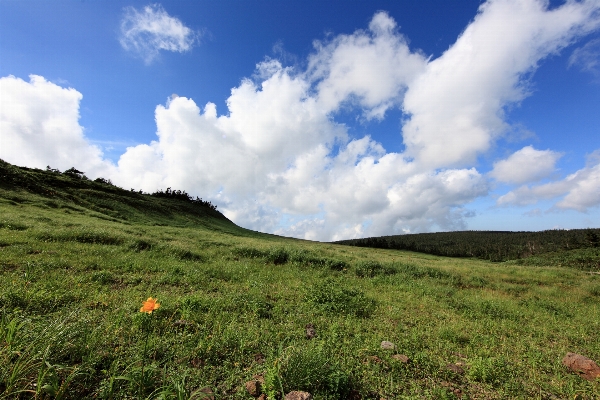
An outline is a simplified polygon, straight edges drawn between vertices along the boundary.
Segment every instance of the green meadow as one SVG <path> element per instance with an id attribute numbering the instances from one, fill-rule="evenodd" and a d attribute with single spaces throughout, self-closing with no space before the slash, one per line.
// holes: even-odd
<path id="1" fill-rule="evenodd" d="M 468 258 L 449 258 L 406 251 L 364 248 L 297 240 L 253 232 L 235 225 L 205 203 L 188 201 L 180 196 L 157 196 L 119 189 L 104 181 L 93 182 L 82 176 L 19 168 L 0 161 L 0 399 L 252 399 L 244 384 L 259 375 L 263 378 L 262 393 L 273 400 L 292 390 L 305 390 L 318 399 L 592 399 L 600 398 L 600 379 L 590 383 L 561 364 L 567 352 L 576 352 L 600 363 L 600 276 L 584 269 L 532 262 L 491 262 Z M 156 298 L 161 306 L 151 314 L 139 312 L 143 302 L 150 297 Z M 307 340 L 306 325 L 313 324 L 317 336 Z M 392 341 L 394 349 L 382 349 L 381 341 Z"/>

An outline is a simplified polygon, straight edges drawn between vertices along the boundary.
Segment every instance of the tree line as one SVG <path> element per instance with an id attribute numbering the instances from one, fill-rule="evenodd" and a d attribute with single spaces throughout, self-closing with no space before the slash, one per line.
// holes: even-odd
<path id="1" fill-rule="evenodd" d="M 435 255 L 454 257 L 473 257 L 493 261 L 505 261 L 522 258 L 544 253 L 600 246 L 600 229 L 576 229 L 572 230 L 549 230 L 537 232 L 481 231 L 444 232 L 399 235 L 376 237 L 338 241 L 333 243 L 352 246 L 413 251 Z"/>
<path id="2" fill-rule="evenodd" d="M 186 192 L 181 190 L 173 190 L 169 187 L 164 191 L 161 189 L 153 193 L 145 193 L 141 190 L 137 191 L 134 189 L 130 189 L 131 192 L 162 198 L 171 198 L 191 203 L 197 205 L 209 208 L 216 211 L 218 207 L 210 202 L 196 196 L 195 198 L 190 195 Z M 85 175 L 85 173 L 74 168 L 74 167 L 62 172 L 60 170 L 46 166 L 46 172 L 50 172 L 56 174 L 61 174 L 70 177 L 74 179 L 89 180 Z M 108 179 L 100 177 L 94 180 L 94 182 L 112 186 L 116 186 Z"/>

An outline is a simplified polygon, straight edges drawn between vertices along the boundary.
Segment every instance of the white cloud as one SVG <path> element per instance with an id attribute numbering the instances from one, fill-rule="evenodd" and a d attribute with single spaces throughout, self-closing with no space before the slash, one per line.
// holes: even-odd
<path id="1" fill-rule="evenodd" d="M 182 187 L 193 193 L 219 193 L 222 211 L 235 221 L 252 229 L 273 231 L 311 239 L 328 239 L 340 237 L 340 232 L 370 234 L 390 232 L 421 231 L 437 227 L 445 229 L 461 225 L 461 215 L 455 213 L 464 203 L 488 192 L 485 180 L 476 170 L 448 170 L 437 172 L 418 171 L 398 153 L 386 153 L 382 146 L 368 137 L 348 141 L 344 127 L 333 122 L 310 93 L 305 81 L 298 77 L 292 77 L 287 69 L 279 69 L 259 86 L 247 80 L 233 90 L 227 102 L 229 113 L 217 117 L 215 106 L 209 102 L 202 112 L 191 99 L 180 97 L 170 99 L 167 105 L 157 107 L 156 114 L 158 140 L 150 144 L 129 148 L 119 162 L 120 178 L 149 192 L 165 186 Z M 297 216 L 298 222 L 282 227 L 279 220 L 283 215 Z M 343 144 L 339 153 L 332 153 L 335 143 Z"/>
<path id="2" fill-rule="evenodd" d="M 555 171 L 555 164 L 562 155 L 560 153 L 549 150 L 536 150 L 531 146 L 527 146 L 514 153 L 506 159 L 494 163 L 494 167 L 489 175 L 498 181 L 511 184 L 521 184 L 538 181 L 547 177 Z"/>
<path id="3" fill-rule="evenodd" d="M 574 50 L 569 60 L 568 66 L 570 67 L 576 65 L 583 71 L 590 72 L 596 77 L 600 77 L 600 39 L 594 39 L 585 44 L 585 45 Z"/>
<path id="4" fill-rule="evenodd" d="M 600 206 L 600 163 L 592 167 L 587 167 L 567 177 L 566 181 L 569 183 L 570 189 L 566 196 L 556 204 L 556 207 L 563 209 L 572 209 L 583 212 L 587 211 L 590 208 Z"/>
<path id="5" fill-rule="evenodd" d="M 26 109 L 22 118 L 3 116 L 2 151 L 6 140 L 13 142 L 11 162 L 45 164 L 54 160 L 69 160 L 68 167 L 95 168 L 118 185 L 151 191 L 171 186 L 216 202 L 225 214 L 243 227 L 319 240 L 435 230 L 465 229 L 469 202 L 489 193 L 489 182 L 472 166 L 477 156 L 488 149 L 507 128 L 502 109 L 508 104 L 518 102 L 529 94 L 523 76 L 533 71 L 542 58 L 557 51 L 597 25 L 599 4 L 591 1 L 571 2 L 547 12 L 545 2 L 533 0 L 492 0 L 481 7 L 480 12 L 454 45 L 437 60 L 428 60 L 419 51 L 411 51 L 388 13 L 376 13 L 367 29 L 316 43 L 305 72 L 283 67 L 279 60 L 268 59 L 258 65 L 252 80 L 244 78 L 227 99 L 227 111 L 219 115 L 213 102 L 200 107 L 190 98 L 173 96 L 155 110 L 157 137 L 152 143 L 129 147 L 115 166 L 102 160 L 100 151 L 86 141 L 77 120 L 80 94 L 72 89 L 64 89 L 38 78 L 50 95 L 39 97 L 44 90 L 33 90 L 34 95 L 22 97 L 18 89 L 2 91 L 2 101 Z M 526 204 L 545 198 L 562 197 L 556 206 L 584 210 L 597 204 L 598 164 L 592 164 L 559 182 L 518 189 L 500 198 L 498 204 Z M 357 107 L 365 118 L 384 118 L 388 109 L 399 106 L 409 114 L 402 130 L 407 151 L 403 153 L 388 152 L 371 137 L 349 139 L 346 126 L 335 122 L 335 114 L 346 107 Z M 552 172 L 558 153 L 525 148 L 496 164 L 492 177 L 511 183 L 531 182 Z M 152 59 L 160 49 L 170 49 L 155 32 L 163 32 L 161 22 L 139 31 L 157 43 L 148 49 L 140 45 Z M 36 107 L 56 113 L 64 123 L 57 132 L 47 127 L 45 113 L 36 111 Z M 189 31 L 156 6 L 131 15 L 161 14 L 181 32 Z M 45 141 L 42 149 L 27 136 L 39 131 Z M 507 172 L 514 166 L 530 166 L 532 170 L 517 175 Z M 527 155 L 538 156 L 538 163 L 532 167 Z M 27 91 L 39 84 L 21 82 Z M 11 76 L 6 81 L 20 81 Z"/>
<path id="6" fill-rule="evenodd" d="M 537 208 L 530 210 L 522 214 L 523 216 L 534 217 L 538 217 L 542 216 L 542 210 L 538 209 L 540 208 Z"/>
<path id="7" fill-rule="evenodd" d="M 364 111 L 364 116 L 368 119 L 383 119 L 386 110 L 395 105 L 400 105 L 404 91 L 416 76 L 422 72 L 427 60 L 420 52 L 411 52 L 404 37 L 395 31 L 396 23 L 386 12 L 377 12 L 369 25 L 369 31 L 360 30 L 351 35 L 339 35 L 329 42 L 314 41 L 314 46 L 317 52 L 309 57 L 309 66 L 307 72 L 307 79 L 316 83 L 319 104 L 327 111 L 337 111 L 343 101 L 354 100 Z"/>
<path id="8" fill-rule="evenodd" d="M 74 166 L 84 171 L 89 176 L 97 176 L 103 173 L 110 173 L 111 164 L 102 158 L 102 153 L 98 147 L 89 144 L 83 134 L 83 129 L 79 124 L 79 104 L 83 95 L 73 88 L 63 88 L 36 75 L 30 75 L 30 82 L 11 76 L 0 78 L 0 158 L 14 164 L 39 168 L 44 168 L 49 165 L 54 168 L 64 170 Z"/>
<path id="9" fill-rule="evenodd" d="M 502 135 L 508 128 L 504 118 L 504 108 L 508 105 L 519 102 L 529 95 L 527 83 L 524 78 L 535 69 L 541 59 L 560 50 L 577 38 L 598 27 L 600 21 L 598 10 L 600 6 L 597 1 L 568 2 L 560 7 L 547 11 L 547 1 L 525 0 L 490 0 L 480 6 L 479 13 L 454 44 L 440 57 L 428 63 L 426 69 L 409 88 L 405 96 L 404 111 L 412 116 L 402 129 L 407 154 L 423 165 L 431 168 L 466 165 L 472 165 L 478 155 L 487 151 L 498 136 Z"/>
<path id="10" fill-rule="evenodd" d="M 178 19 L 169 15 L 159 4 L 145 6 L 140 12 L 132 6 L 124 8 L 124 16 L 121 22 L 121 32 L 120 43 L 125 50 L 130 51 L 144 59 L 145 63 L 151 63 L 159 54 L 161 50 L 176 52 L 185 52 L 190 50 L 199 38 L 199 33 L 187 27 Z"/>
<path id="11" fill-rule="evenodd" d="M 561 198 L 555 203 L 554 208 L 566 210 L 568 209 L 585 212 L 594 207 L 600 206 L 600 163 L 594 163 L 581 169 L 561 180 L 540 185 L 534 186 L 523 186 L 502 196 L 498 199 L 497 204 L 502 206 L 511 205 L 523 205 L 534 204 L 541 200 L 554 199 Z"/>

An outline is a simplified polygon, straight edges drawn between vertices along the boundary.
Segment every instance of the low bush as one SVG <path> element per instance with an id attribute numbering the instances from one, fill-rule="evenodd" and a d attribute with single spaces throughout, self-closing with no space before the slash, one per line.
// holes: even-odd
<path id="1" fill-rule="evenodd" d="M 267 252 L 251 247 L 238 247 L 233 250 L 233 253 L 238 256 L 245 258 L 261 258 L 266 256 Z"/>
<path id="2" fill-rule="evenodd" d="M 0 221 L 0 229 L 4 228 L 5 229 L 19 231 L 23 231 L 28 229 L 28 226 L 24 224 L 18 222 L 5 220 L 1 220 L 3 221 Z"/>
<path id="3" fill-rule="evenodd" d="M 74 242 L 90 244 L 119 245 L 123 243 L 124 241 L 122 237 L 115 235 L 103 230 L 75 229 L 74 230 L 54 232 L 42 232 L 37 235 L 37 239 L 46 242 Z"/>
<path id="4" fill-rule="evenodd" d="M 286 393 L 293 390 L 300 390 L 312 393 L 319 393 L 323 398 L 332 399 L 345 399 L 350 390 L 350 383 L 349 376 L 335 360 L 335 355 L 328 351 L 319 343 L 313 342 L 307 346 L 287 348 L 279 358 L 279 374 L 282 386 Z"/>
<path id="5" fill-rule="evenodd" d="M 364 261 L 359 263 L 355 268 L 355 274 L 359 277 L 365 277 L 370 278 L 381 275 L 392 275 L 397 273 L 397 269 L 392 265 L 388 265 L 384 264 L 374 261 Z"/>
<path id="6" fill-rule="evenodd" d="M 281 265 L 286 263 L 289 261 L 290 257 L 289 251 L 285 249 L 281 248 L 274 248 L 270 250 L 269 250 L 267 254 L 266 255 L 266 259 L 267 261 L 276 265 Z"/>
<path id="7" fill-rule="evenodd" d="M 589 288 L 588 291 L 591 296 L 600 297 L 600 285 L 594 285 Z"/>
<path id="8" fill-rule="evenodd" d="M 471 380 L 478 382 L 490 384 L 497 387 L 501 386 L 512 379 L 512 375 L 510 365 L 506 359 L 500 356 L 501 357 L 475 357 L 470 363 L 469 368 L 466 376 Z"/>
<path id="9" fill-rule="evenodd" d="M 92 273 L 90 279 L 92 282 L 96 282 L 104 285 L 109 284 L 111 284 L 117 282 L 118 280 L 111 272 L 107 271 L 99 271 Z"/>
<path id="10" fill-rule="evenodd" d="M 370 317 L 374 311 L 376 307 L 375 301 L 364 294 L 363 292 L 353 288 L 347 288 L 343 286 L 341 282 L 331 279 L 325 279 L 322 283 L 318 283 L 308 290 L 305 297 L 306 301 L 314 305 L 318 308 L 326 312 L 353 315 L 359 317 Z"/>
<path id="11" fill-rule="evenodd" d="M 133 241 L 129 246 L 130 249 L 137 252 L 145 251 L 150 250 L 154 247 L 153 243 L 146 240 L 140 239 Z"/>
<path id="12" fill-rule="evenodd" d="M 53 312 L 72 304 L 76 304 L 82 301 L 80 297 L 65 290 L 58 291 L 38 290 L 34 292 L 25 290 L 15 290 L 4 293 L 0 298 L 0 308 L 8 310 L 20 310 L 35 314 L 45 314 Z"/>

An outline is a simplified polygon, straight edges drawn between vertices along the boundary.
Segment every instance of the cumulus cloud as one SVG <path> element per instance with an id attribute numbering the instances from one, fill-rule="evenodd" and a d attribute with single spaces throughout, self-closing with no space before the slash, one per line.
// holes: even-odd
<path id="1" fill-rule="evenodd" d="M 489 175 L 498 181 L 511 184 L 521 184 L 538 181 L 547 177 L 555 171 L 555 164 L 562 155 L 557 152 L 549 150 L 537 150 L 530 146 L 526 146 L 506 159 L 494 163 L 494 167 Z"/>
<path id="2" fill-rule="evenodd" d="M 316 53 L 310 56 L 306 79 L 316 82 L 316 89 L 321 107 L 330 112 L 338 110 L 342 102 L 352 100 L 364 109 L 364 116 L 368 119 L 383 119 L 386 111 L 393 106 L 399 106 L 404 92 L 408 86 L 423 69 L 428 59 L 419 52 L 411 52 L 404 37 L 396 31 L 396 23 L 386 12 L 377 12 L 370 23 L 368 31 L 360 30 L 351 35 L 340 35 L 328 42 L 314 41 Z"/>
<path id="3" fill-rule="evenodd" d="M 421 231 L 464 229 L 471 211 L 466 207 L 471 201 L 490 192 L 489 181 L 472 166 L 478 155 L 487 150 L 508 128 L 503 109 L 529 95 L 526 79 L 542 59 L 598 26 L 599 3 L 591 1 L 570 2 L 548 11 L 546 2 L 534 0 L 492 0 L 482 5 L 477 16 L 456 42 L 439 59 L 431 60 L 417 50 L 411 50 L 388 13 L 376 12 L 367 29 L 317 42 L 305 70 L 282 66 L 280 60 L 270 58 L 258 64 L 252 79 L 244 79 L 232 91 L 221 114 L 213 102 L 200 106 L 185 96 L 172 96 L 156 108 L 157 140 L 128 148 L 115 165 L 102 161 L 100 150 L 88 144 L 77 121 L 80 93 L 53 85 L 49 97 L 20 97 L 18 90 L 2 91 L 3 101 L 27 109 L 21 120 L 10 120 L 2 126 L 20 125 L 9 135 L 1 131 L 3 147 L 7 137 L 15 144 L 10 152 L 15 163 L 41 162 L 65 148 L 80 149 L 85 159 L 70 159 L 69 166 L 95 166 L 118 185 L 152 191 L 170 186 L 215 201 L 229 218 L 248 228 L 310 239 L 327 240 Z M 499 204 L 526 204 L 545 198 L 559 198 L 557 207 L 585 210 L 597 204 L 598 164 L 593 163 L 559 182 L 535 186 L 523 186 L 497 200 Z M 393 107 L 401 107 L 406 114 L 401 133 L 407 150 L 402 153 L 389 152 L 372 137 L 350 138 L 346 126 L 335 121 L 336 114 L 346 107 L 357 109 L 365 119 L 381 119 Z M 526 147 L 497 163 L 491 175 L 501 181 L 518 184 L 539 180 L 552 172 L 559 153 Z M 34 107 L 53 110 L 53 99 L 65 100 L 57 105 L 67 116 L 63 134 L 52 136 L 52 126 Z M 162 21 L 142 31 L 140 48 L 154 57 L 160 49 L 172 49 L 166 44 L 154 44 L 146 50 L 147 43 L 161 43 Z M 155 6 L 131 14 L 164 18 L 182 33 L 188 29 Z M 28 140 L 32 124 L 43 129 L 47 148 L 38 151 L 39 143 Z M 509 169 L 520 165 L 531 169 L 515 175 Z M 165 43 L 178 37 L 187 35 L 166 36 Z M 534 166 L 528 156 L 538 157 Z M 186 46 L 173 45 L 177 52 Z"/>
<path id="4" fill-rule="evenodd" d="M 144 59 L 145 63 L 151 63 L 159 54 L 161 50 L 176 52 L 185 52 L 190 50 L 199 38 L 199 33 L 187 27 L 178 19 L 169 15 L 160 4 L 145 6 L 141 11 L 131 6 L 124 9 L 124 14 L 121 24 L 121 35 L 119 40 L 122 47 L 126 50 L 131 52 Z"/>
<path id="5" fill-rule="evenodd" d="M 407 154 L 423 165 L 432 168 L 472 164 L 478 155 L 488 150 L 496 138 L 505 133 L 508 128 L 504 118 L 504 109 L 508 105 L 520 102 L 529 94 L 526 78 L 544 57 L 557 52 L 579 37 L 599 27 L 598 1 L 570 2 L 548 11 L 546 1 L 526 0 L 490 0 L 480 6 L 479 13 L 454 44 L 440 57 L 428 63 L 425 70 L 408 89 L 402 109 L 411 117 L 403 127 L 403 136 Z"/>
<path id="6" fill-rule="evenodd" d="M 103 173 L 107 174 L 112 172 L 110 163 L 104 160 L 101 150 L 97 147 L 89 144 L 84 135 L 83 129 L 79 124 L 79 104 L 83 95 L 73 88 L 64 88 L 46 80 L 42 76 L 30 75 L 29 83 L 12 75 L 0 78 L 0 157 L 8 162 L 31 167 L 44 168 L 48 165 L 63 170 L 74 166 L 86 172 L 90 176 L 96 176 Z"/>

